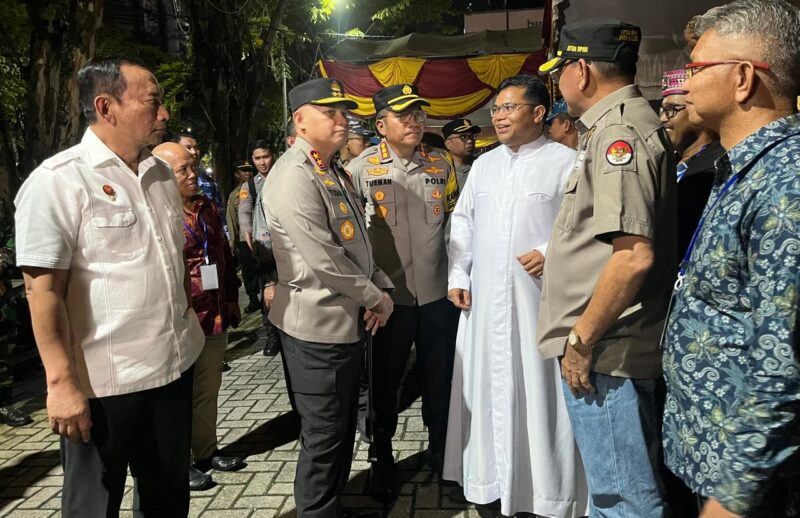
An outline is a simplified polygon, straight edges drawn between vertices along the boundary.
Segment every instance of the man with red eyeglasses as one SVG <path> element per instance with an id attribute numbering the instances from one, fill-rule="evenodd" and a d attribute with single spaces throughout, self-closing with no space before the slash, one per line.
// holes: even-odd
<path id="1" fill-rule="evenodd" d="M 660 439 L 655 395 L 662 368 L 659 344 L 675 269 L 676 189 L 674 154 L 663 126 L 634 83 L 641 28 L 618 20 L 591 19 L 565 25 L 560 34 L 558 56 L 540 67 L 540 72 L 557 75 L 561 92 L 580 132 L 577 160 L 567 183 L 565 194 L 547 250 L 537 328 L 538 348 L 544 358 L 560 357 L 565 401 L 590 485 L 590 517 L 662 517 L 664 512 L 656 466 Z"/>
<path id="2" fill-rule="evenodd" d="M 800 352 L 798 345 L 800 302 L 800 269 L 797 262 L 800 239 L 800 125 L 795 99 L 800 89 L 800 9 L 782 0 L 740 0 L 709 10 L 695 24 L 699 39 L 686 66 L 689 78 L 683 85 L 688 120 L 718 134 L 725 153 L 716 163 L 715 180 L 703 215 L 681 265 L 663 342 L 667 395 L 664 416 L 664 454 L 666 464 L 703 502 L 700 518 L 797 516 L 800 509 L 797 473 L 800 469 Z"/>
<path id="3" fill-rule="evenodd" d="M 355 187 L 366 207 L 368 231 L 376 263 L 390 278 L 395 287 L 392 294 L 395 310 L 386 327 L 378 331 L 374 339 L 373 380 L 374 421 L 372 450 L 377 459 L 370 472 L 370 493 L 379 500 L 390 501 L 397 496 L 392 440 L 398 423 L 398 392 L 413 342 L 416 349 L 416 361 L 423 379 L 422 408 L 423 420 L 428 429 L 430 461 L 439 472 L 443 462 L 457 321 L 453 307 L 447 299 L 447 257 L 445 244 L 446 202 L 448 180 L 451 176 L 451 166 L 442 153 L 421 144 L 427 114 L 421 109 L 430 103 L 418 95 L 416 87 L 407 83 L 384 88 L 375 94 L 376 128 L 383 138 L 378 146 L 370 147 L 348 165 Z"/>

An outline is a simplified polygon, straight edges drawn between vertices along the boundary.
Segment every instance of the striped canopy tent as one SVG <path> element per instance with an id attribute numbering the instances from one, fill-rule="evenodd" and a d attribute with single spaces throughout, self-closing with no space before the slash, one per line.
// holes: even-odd
<path id="1" fill-rule="evenodd" d="M 416 84 L 420 95 L 430 101 L 431 106 L 425 109 L 431 118 L 451 119 L 469 115 L 485 105 L 492 97 L 503 79 L 520 73 L 535 74 L 539 65 L 546 60 L 541 27 L 506 31 L 486 31 L 458 36 L 440 36 L 412 34 L 393 40 L 376 41 L 346 40 L 332 50 L 327 59 L 320 60 L 317 65 L 321 76 L 340 80 L 348 96 L 359 104 L 354 114 L 364 117 L 372 116 L 376 113 L 370 97 L 383 87 L 401 83 Z"/>

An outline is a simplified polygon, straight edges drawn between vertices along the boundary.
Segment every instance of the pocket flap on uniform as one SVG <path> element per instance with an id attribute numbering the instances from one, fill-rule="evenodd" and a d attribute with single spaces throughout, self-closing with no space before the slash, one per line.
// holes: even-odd
<path id="1" fill-rule="evenodd" d="M 292 391 L 303 394 L 330 394 L 336 392 L 336 371 L 332 369 L 304 369 L 291 372 L 290 377 Z"/>
<path id="2" fill-rule="evenodd" d="M 132 210 L 120 210 L 122 211 L 104 212 L 97 213 L 92 215 L 92 221 L 95 227 L 100 228 L 123 227 L 128 227 L 136 222 L 136 217 Z"/>

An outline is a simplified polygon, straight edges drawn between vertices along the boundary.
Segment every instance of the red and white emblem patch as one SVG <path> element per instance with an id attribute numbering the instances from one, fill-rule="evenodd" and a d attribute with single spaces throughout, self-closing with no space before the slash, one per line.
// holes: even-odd
<path id="1" fill-rule="evenodd" d="M 619 166 L 629 164 L 633 157 L 633 148 L 629 143 L 623 140 L 619 140 L 612 143 L 607 149 L 606 154 L 607 161 L 612 165 Z"/>

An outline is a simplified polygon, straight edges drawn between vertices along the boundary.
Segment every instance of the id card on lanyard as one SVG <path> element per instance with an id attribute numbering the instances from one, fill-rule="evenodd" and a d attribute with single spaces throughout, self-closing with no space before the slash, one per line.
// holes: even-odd
<path id="1" fill-rule="evenodd" d="M 214 290 L 219 289 L 219 279 L 217 265 L 210 262 L 208 251 L 207 227 L 199 213 L 197 219 L 201 229 L 205 264 L 200 266 L 200 270 L 201 286 L 204 291 Z M 196 241 L 201 239 L 185 221 L 183 223 L 184 227 L 193 237 Z"/>

